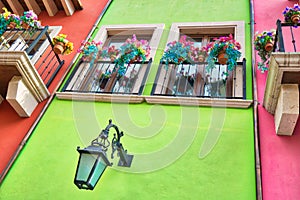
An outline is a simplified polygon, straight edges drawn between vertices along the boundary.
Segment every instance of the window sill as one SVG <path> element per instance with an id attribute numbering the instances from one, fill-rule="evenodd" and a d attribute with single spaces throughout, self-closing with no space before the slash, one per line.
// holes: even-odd
<path id="1" fill-rule="evenodd" d="M 144 97 L 147 103 L 154 104 L 159 104 L 176 105 L 197 106 L 219 107 L 238 108 L 248 108 L 252 105 L 253 101 L 254 100 L 235 99 L 231 99 L 211 98 L 204 98 L 184 97 L 179 97 L 159 96 L 148 96 Z"/>
<path id="2" fill-rule="evenodd" d="M 94 93 L 90 93 L 70 92 L 56 92 L 56 95 L 58 99 L 71 100 L 87 101 L 106 102 L 125 103 L 142 103 L 144 100 L 143 96 L 136 95 L 122 94 L 112 94 Z"/>
<path id="3" fill-rule="evenodd" d="M 56 92 L 57 99 L 71 100 L 88 101 L 103 102 L 126 103 L 141 103 L 145 101 L 150 104 L 157 104 L 174 105 L 197 106 L 217 107 L 238 108 L 249 108 L 252 104 L 254 100 L 232 99 L 206 98 L 177 97 L 157 96 L 146 96 L 132 95 L 110 94 L 81 93 L 73 92 Z"/>

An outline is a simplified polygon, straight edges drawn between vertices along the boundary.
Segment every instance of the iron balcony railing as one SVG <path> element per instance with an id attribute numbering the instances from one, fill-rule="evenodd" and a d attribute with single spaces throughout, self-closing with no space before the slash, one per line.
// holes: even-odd
<path id="1" fill-rule="evenodd" d="M 237 65 L 233 71 L 229 71 L 227 68 L 227 65 L 221 65 L 217 63 L 215 68 L 210 70 L 206 70 L 207 62 L 192 63 L 184 63 L 179 65 L 173 64 L 167 64 L 161 63 L 158 70 L 152 90 L 151 95 L 173 96 L 186 97 L 232 98 L 241 99 L 246 99 L 246 61 L 244 58 L 243 61 L 237 63 Z"/>
<path id="2" fill-rule="evenodd" d="M 146 79 L 151 65 L 152 59 L 148 61 L 144 62 L 135 62 L 128 65 L 124 74 L 120 75 L 118 72 L 118 68 L 115 63 L 108 61 L 99 61 L 92 63 L 85 61 L 80 61 L 75 67 L 62 90 L 64 92 L 96 93 L 119 94 L 130 94 L 141 95 L 143 91 Z"/>
<path id="3" fill-rule="evenodd" d="M 298 27 L 297 29 L 297 26 L 300 26 L 300 23 L 296 24 L 290 23 L 282 23 L 281 20 L 278 19 L 276 23 L 277 26 L 275 39 L 274 44 L 273 52 L 299 52 L 299 49 L 297 49 L 297 44 L 300 45 L 300 38 L 298 37 L 295 38 L 295 35 L 299 36 L 300 35 L 300 31 Z M 292 47 L 290 48 L 285 48 L 285 46 L 288 47 Z M 296 42 L 296 38 L 298 39 Z"/>
<path id="4" fill-rule="evenodd" d="M 0 51 L 25 51 L 30 59 L 32 64 L 34 65 L 37 71 L 47 87 L 49 86 L 61 68 L 64 63 L 60 58 L 53 50 L 53 44 L 48 32 L 48 26 L 38 29 L 9 29 L 5 32 L 4 32 L 0 38 Z"/>

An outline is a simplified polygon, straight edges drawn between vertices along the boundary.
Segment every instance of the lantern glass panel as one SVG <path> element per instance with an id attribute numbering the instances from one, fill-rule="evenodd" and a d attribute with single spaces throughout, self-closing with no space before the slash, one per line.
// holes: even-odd
<path id="1" fill-rule="evenodd" d="M 96 162 L 99 155 L 95 155 L 87 153 L 81 153 L 78 169 L 76 180 L 80 181 L 84 181 L 84 182 L 88 181 L 89 176 L 92 170 L 95 163 Z"/>
<path id="2" fill-rule="evenodd" d="M 93 188 L 96 185 L 101 176 L 105 170 L 107 165 L 105 164 L 104 163 L 101 158 L 102 157 L 100 157 L 95 167 L 94 173 L 92 175 L 89 181 L 89 183 Z"/>

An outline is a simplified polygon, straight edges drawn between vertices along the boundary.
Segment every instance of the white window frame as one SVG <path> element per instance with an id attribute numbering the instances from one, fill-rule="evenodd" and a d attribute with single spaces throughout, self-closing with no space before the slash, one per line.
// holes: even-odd
<path id="1" fill-rule="evenodd" d="M 177 40 L 179 40 L 180 32 L 181 29 L 196 29 L 198 28 L 210 30 L 223 29 L 233 28 L 234 30 L 234 37 L 236 41 L 240 43 L 241 47 L 241 53 L 242 53 L 241 57 L 239 61 L 243 61 L 242 60 L 245 56 L 245 22 L 243 21 L 226 21 L 224 22 L 195 22 L 177 23 L 173 23 L 170 29 L 170 32 L 167 41 L 167 43 Z"/>
<path id="2" fill-rule="evenodd" d="M 154 57 L 158 48 L 159 42 L 164 30 L 164 24 L 122 24 L 120 25 L 102 25 L 97 33 L 93 39 L 94 41 L 103 43 L 104 45 L 111 32 L 112 33 L 125 34 L 127 35 L 133 32 L 138 34 L 139 31 L 152 31 L 152 36 L 150 41 L 148 41 L 151 48 L 149 56 L 149 59 Z M 66 99 L 88 100 L 106 102 L 117 102 L 136 103 L 140 103 L 144 101 L 144 97 L 142 95 L 124 94 L 118 94 L 96 93 L 92 93 L 86 94 L 88 93 L 68 92 L 57 92 L 57 97 L 62 99 Z"/>
<path id="3" fill-rule="evenodd" d="M 109 35 L 109 32 L 124 31 L 123 34 L 126 34 L 132 31 L 136 32 L 141 31 L 149 30 L 153 30 L 152 38 L 149 42 L 149 46 L 151 47 L 149 58 L 154 58 L 157 49 L 159 44 L 160 39 L 162 35 L 164 28 L 165 25 L 163 24 L 126 24 L 121 25 L 102 25 L 98 32 L 94 38 L 95 41 L 99 42 L 99 41 L 103 43 L 104 44 Z"/>
<path id="4" fill-rule="evenodd" d="M 198 29 L 201 34 L 201 30 L 207 34 L 211 31 L 213 34 L 217 29 L 222 30 L 234 29 L 234 39 L 240 43 L 242 48 L 241 51 L 241 58 L 237 61 L 241 62 L 245 55 L 245 21 L 225 21 L 223 22 L 193 22 L 173 23 L 171 26 L 168 38 L 166 44 L 173 41 L 179 40 L 180 34 L 180 30 L 185 29 Z M 157 96 L 153 95 L 153 96 L 144 97 L 148 103 L 159 104 L 183 105 L 204 106 L 228 107 L 232 107 L 247 108 L 252 104 L 252 100 L 234 99 L 229 99 L 209 98 L 187 97 Z M 165 48 L 167 50 L 167 44 Z"/>

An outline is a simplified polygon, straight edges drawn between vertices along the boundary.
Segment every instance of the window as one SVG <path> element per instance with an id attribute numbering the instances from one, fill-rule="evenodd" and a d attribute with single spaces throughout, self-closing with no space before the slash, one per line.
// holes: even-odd
<path id="1" fill-rule="evenodd" d="M 99 61 L 92 63 L 82 61 L 77 64 L 67 83 L 63 89 L 63 92 L 82 93 L 88 94 L 86 93 L 101 95 L 119 94 L 128 95 L 141 95 L 143 91 L 152 60 L 151 58 L 154 57 L 164 26 L 163 24 L 144 24 L 140 25 L 118 25 L 102 26 L 94 38 L 94 41 L 100 42 L 107 47 L 114 46 L 118 48 L 125 42 L 127 38 L 131 38 L 134 33 L 138 40 L 147 40 L 151 48 L 149 59 L 144 62 L 136 62 L 126 65 L 126 71 L 121 75 L 116 73 L 116 65 L 110 61 Z M 118 98 L 122 98 L 120 95 Z M 107 99 L 110 100 L 109 96 Z"/>
<path id="2" fill-rule="evenodd" d="M 171 64 L 167 65 L 161 63 L 158 71 L 152 91 L 152 95 L 187 97 L 202 97 L 225 98 L 238 98 L 242 99 L 245 98 L 245 73 L 246 61 L 241 59 L 237 64 L 236 68 L 232 71 L 227 70 L 227 65 L 223 65 L 216 63 L 216 68 L 209 71 L 206 70 L 207 63 L 203 61 L 191 64 L 189 63 L 184 63 L 179 65 Z M 180 36 L 185 35 L 187 36 L 187 40 L 191 40 L 193 42 L 195 47 L 202 47 L 206 45 L 216 37 L 232 35 L 240 43 L 243 48 L 240 50 L 244 51 L 244 22 L 224 22 L 220 23 L 176 23 L 172 25 L 168 40 L 168 43 L 179 39 Z M 244 52 L 242 52 L 242 58 L 245 56 Z"/>

